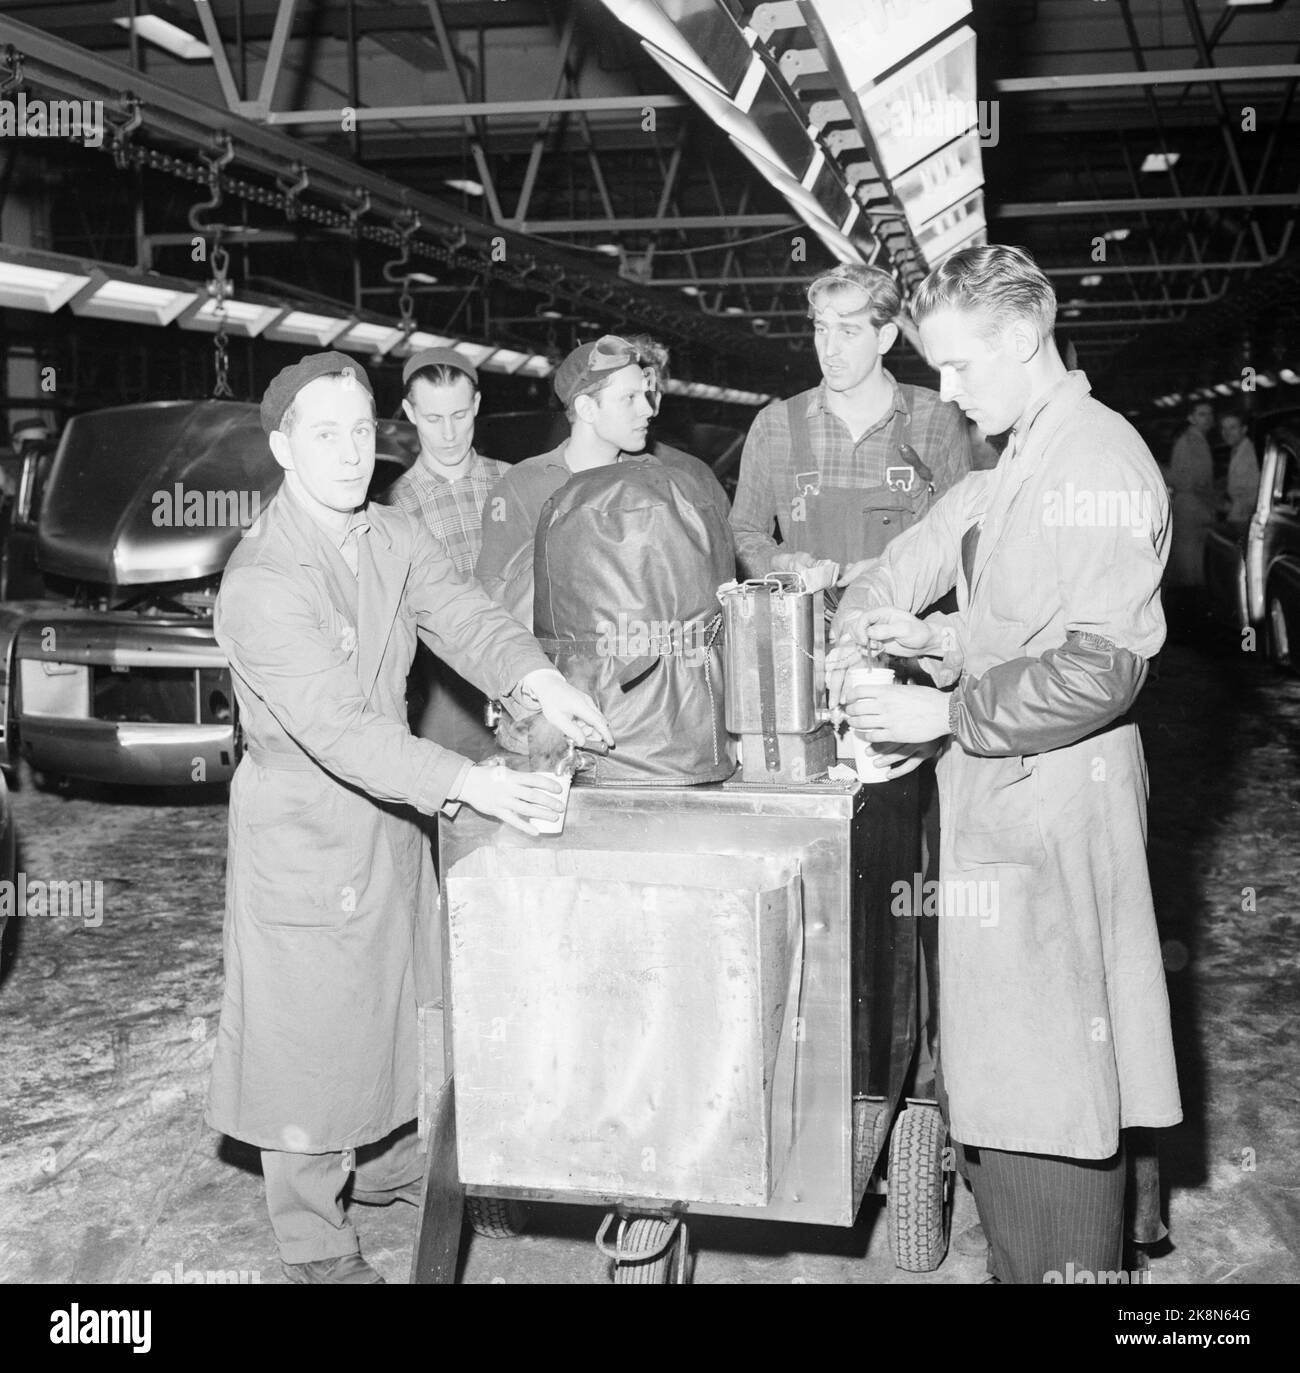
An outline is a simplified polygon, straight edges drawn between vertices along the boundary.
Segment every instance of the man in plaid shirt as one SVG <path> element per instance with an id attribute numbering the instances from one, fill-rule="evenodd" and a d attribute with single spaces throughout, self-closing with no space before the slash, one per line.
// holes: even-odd
<path id="1" fill-rule="evenodd" d="M 824 378 L 819 386 L 761 410 L 746 440 L 732 516 L 741 568 L 746 576 L 818 566 L 823 582 L 846 584 L 859 569 L 855 565 L 877 557 L 892 538 L 923 515 L 931 503 L 972 469 L 970 441 L 961 411 L 927 388 L 898 384 L 883 365 L 883 357 L 897 339 L 901 297 L 893 278 L 873 267 L 842 266 L 813 280 L 808 291 L 815 343 Z M 781 544 L 773 536 L 774 523 L 780 528 Z"/>
<path id="2" fill-rule="evenodd" d="M 482 512 L 490 492 L 509 465 L 478 455 L 473 445 L 476 418 L 481 398 L 476 368 L 452 348 L 430 348 L 412 355 L 402 371 L 406 392 L 402 407 L 420 435 L 420 452 L 414 465 L 393 483 L 380 500 L 417 518 L 446 548 L 458 572 L 470 579 L 482 544 Z M 478 761 L 494 749 L 494 737 L 483 723 L 483 696 L 421 645 L 408 692 L 412 732 Z"/>
<path id="3" fill-rule="evenodd" d="M 747 436 L 731 518 L 743 577 L 761 576 L 774 571 L 807 570 L 812 587 L 846 586 L 902 531 L 919 521 L 937 498 L 971 472 L 973 455 L 962 411 L 930 389 L 897 383 L 882 361 L 898 337 L 902 298 L 893 278 L 876 268 L 843 265 L 814 279 L 808 289 L 809 311 L 823 380 L 820 385 L 762 409 Z M 887 744 L 876 749 L 878 765 L 887 770 L 885 785 L 869 788 L 870 802 L 891 817 L 892 850 L 877 853 L 878 867 L 911 883 L 918 873 L 937 877 L 939 816 L 933 766 L 934 744 Z M 920 925 L 925 957 L 922 1009 L 927 1028 L 917 1069 L 918 1094 L 933 1080 L 933 1054 L 937 1034 L 937 934 L 931 921 Z M 919 779 L 899 780 L 928 762 Z M 922 816 L 926 845 L 922 862 Z"/>

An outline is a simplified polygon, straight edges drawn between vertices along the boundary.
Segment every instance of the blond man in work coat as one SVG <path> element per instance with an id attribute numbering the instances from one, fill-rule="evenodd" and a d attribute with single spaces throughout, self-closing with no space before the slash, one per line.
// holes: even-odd
<path id="1" fill-rule="evenodd" d="M 341 1199 L 361 1146 L 373 1146 L 355 1181 L 370 1202 L 417 1201 L 422 1164 L 408 1126 L 417 1112 L 416 1009 L 440 990 L 435 883 L 429 846 L 416 819 L 459 801 L 533 834 L 531 820 L 559 814 L 558 782 L 478 764 L 408 733 L 404 690 L 418 636 L 484 691 L 533 703 L 575 743 L 609 735 L 597 707 L 553 669 L 530 635 L 457 571 L 445 550 L 409 514 L 365 504 L 375 453 L 373 400 L 365 373 L 342 354 L 311 355 L 278 375 L 263 398 L 262 417 L 273 454 L 287 473 L 281 490 L 231 558 L 216 605 L 216 638 L 230 659 L 247 750 L 232 781 L 224 954 L 226 982 L 206 1120 L 214 1127 L 261 1148 L 268 1205 L 288 1279 L 300 1283 L 371 1283 L 383 1281 L 365 1262 Z"/>
<path id="2" fill-rule="evenodd" d="M 895 685 L 869 691 L 849 706 L 849 718 L 872 739 L 947 741 L 938 766 L 944 824 L 941 847 L 940 982 L 944 1034 L 940 1057 L 953 1138 L 962 1146 L 998 1281 L 1061 1282 L 1067 1272 L 1116 1272 L 1121 1268 L 1124 1183 L 1119 1130 L 1131 1126 L 1164 1127 L 1181 1120 L 1165 984 L 1145 854 L 1147 775 L 1137 727 L 1126 718 L 1165 635 L 1158 588 L 1169 547 L 1168 497 L 1152 456 L 1128 422 L 1093 399 L 1083 372 L 1067 372 L 1052 339 L 1056 300 L 1048 281 L 1024 251 L 998 245 L 955 252 L 924 281 L 912 303 L 928 361 L 939 370 L 943 391 L 987 432 L 1013 431 L 997 469 L 969 475 L 852 584 L 838 612 L 831 689 L 839 696 L 844 667 L 861 644 L 926 659 L 951 690 Z M 955 586 L 959 610 L 920 621 L 915 614 Z"/>

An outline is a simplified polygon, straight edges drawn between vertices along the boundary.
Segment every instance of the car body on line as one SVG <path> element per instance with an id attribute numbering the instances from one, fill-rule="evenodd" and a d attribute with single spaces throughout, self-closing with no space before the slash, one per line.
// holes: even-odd
<path id="1" fill-rule="evenodd" d="M 228 781 L 238 760 L 238 730 L 228 664 L 213 636 L 212 613 L 221 574 L 234 548 L 274 495 L 284 474 L 270 453 L 256 404 L 221 400 L 150 402 L 85 413 L 69 420 L 52 460 L 32 454 L 21 475 L 15 517 L 4 551 L 6 599 L 0 603 L 0 764 L 12 768 L 23 757 L 40 775 L 139 785 L 173 785 Z M 388 484 L 414 460 L 419 444 L 411 424 L 381 420 L 373 492 Z"/>
<path id="2" fill-rule="evenodd" d="M 1222 522 L 1211 527 L 1207 536 L 1204 567 L 1211 608 L 1217 618 L 1254 633 L 1255 640 L 1277 666 L 1300 671 L 1300 412 L 1285 412 L 1265 422 L 1260 485 L 1254 514 L 1245 525 Z"/>

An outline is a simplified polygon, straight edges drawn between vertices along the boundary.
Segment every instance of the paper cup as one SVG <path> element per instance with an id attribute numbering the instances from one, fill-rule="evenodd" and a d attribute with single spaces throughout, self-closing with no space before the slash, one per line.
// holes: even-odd
<path id="1" fill-rule="evenodd" d="M 859 780 L 865 783 L 878 783 L 890 780 L 888 769 L 876 767 L 873 760 L 876 755 L 873 744 L 855 729 L 850 728 L 848 736 L 852 743 L 853 758 Z M 851 703 L 864 694 L 866 688 L 895 683 L 895 674 L 892 669 L 880 667 L 861 667 L 848 670 L 846 676 L 847 702 Z"/>
<path id="2" fill-rule="evenodd" d="M 534 817 L 531 822 L 539 833 L 549 835 L 562 833 L 567 812 L 567 806 L 572 783 L 572 773 L 558 777 L 562 784 L 561 800 L 562 804 L 562 809 L 558 818 L 552 821 Z"/>
<path id="3" fill-rule="evenodd" d="M 890 668 L 878 667 L 860 667 L 851 669 L 846 673 L 847 693 L 847 700 L 851 702 L 857 699 L 867 687 L 893 684 L 896 680 L 894 671 Z"/>

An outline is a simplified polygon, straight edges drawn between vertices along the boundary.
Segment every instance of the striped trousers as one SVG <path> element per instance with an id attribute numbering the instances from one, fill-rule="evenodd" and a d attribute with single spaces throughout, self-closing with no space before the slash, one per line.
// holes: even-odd
<path id="1" fill-rule="evenodd" d="M 971 1147 L 955 1142 L 959 1170 L 971 1185 L 982 1228 L 990 1245 L 988 1271 L 1002 1283 L 1076 1282 L 1097 1282 L 1097 1274 L 1118 1274 L 1123 1261 L 1126 1172 L 1122 1147 L 1110 1159 L 1092 1160 Z M 938 1079 L 939 1101 L 946 1121 L 948 1116 L 941 1052 Z"/>

